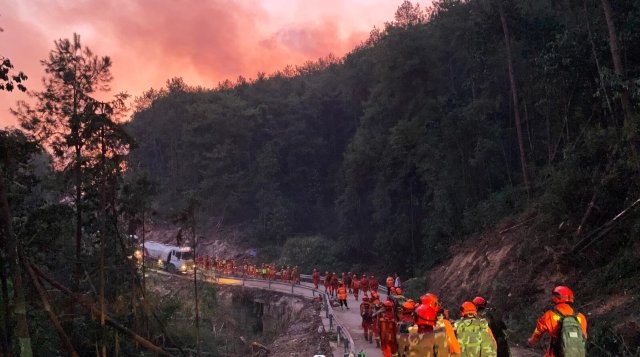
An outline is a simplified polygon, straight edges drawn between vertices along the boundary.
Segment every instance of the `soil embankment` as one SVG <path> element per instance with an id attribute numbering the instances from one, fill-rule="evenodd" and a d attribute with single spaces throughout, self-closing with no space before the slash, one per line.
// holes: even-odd
<path id="1" fill-rule="evenodd" d="M 558 244 L 549 232 L 541 231 L 536 218 L 522 217 L 502 224 L 499 228 L 465 240 L 450 249 L 450 258 L 427 273 L 424 283 L 427 289 L 440 297 L 445 307 L 451 309 L 454 318 L 461 303 L 472 299 L 478 295 L 484 296 L 503 317 L 510 331 L 510 340 L 513 345 L 525 346 L 528 335 L 533 331 L 537 317 L 545 310 L 551 307 L 551 291 L 555 285 L 566 285 L 572 287 L 576 295 L 575 307 L 586 315 L 590 323 L 590 341 L 592 348 L 606 350 L 618 347 L 608 345 L 609 341 L 615 345 L 624 339 L 625 349 L 635 351 L 640 345 L 640 329 L 636 327 L 640 322 L 637 306 L 639 296 L 638 288 L 633 288 L 633 284 L 623 284 L 628 275 L 629 264 L 624 263 L 626 258 L 617 256 L 608 257 L 609 261 L 597 268 L 586 252 L 577 257 L 558 250 Z M 625 254 L 640 258 L 640 247 L 637 243 L 634 248 Z M 530 353 L 523 349 L 521 353 Z"/>
<path id="2" fill-rule="evenodd" d="M 327 356 L 332 356 L 328 337 L 322 328 L 322 322 L 319 315 L 320 304 L 310 299 L 281 293 L 235 286 L 224 286 L 202 283 L 200 288 L 201 346 L 215 352 L 233 356 L 251 356 L 254 342 L 266 347 L 270 352 L 269 357 L 299 356 L 304 357 L 321 353 Z M 194 315 L 193 282 L 177 276 L 153 275 L 152 286 L 155 295 L 167 306 L 177 305 L 172 309 L 172 315 L 167 324 L 170 330 L 177 331 L 180 341 L 186 342 L 194 338 L 186 333 L 193 333 L 193 329 L 185 328 L 185 324 L 192 325 Z"/>

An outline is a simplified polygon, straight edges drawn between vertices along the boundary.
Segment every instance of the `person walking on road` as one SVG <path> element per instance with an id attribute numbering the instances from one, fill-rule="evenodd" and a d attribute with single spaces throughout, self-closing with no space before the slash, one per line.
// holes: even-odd
<path id="1" fill-rule="evenodd" d="M 314 286 L 314 289 L 318 289 L 318 288 L 320 281 L 320 274 L 318 270 L 316 269 L 314 269 L 312 274 L 312 278 Z"/>
<path id="2" fill-rule="evenodd" d="M 335 298 L 337 295 L 337 290 L 339 286 L 339 280 L 336 273 L 334 272 L 331 277 L 331 282 L 330 280 L 331 286 L 331 296 Z"/>
<path id="3" fill-rule="evenodd" d="M 507 328 L 500 314 L 495 311 L 492 307 L 488 307 L 488 303 L 486 299 L 480 296 L 476 296 L 472 301 L 477 309 L 479 317 L 486 319 L 497 343 L 497 357 L 510 357 L 511 355 L 506 333 Z"/>
<path id="4" fill-rule="evenodd" d="M 369 286 L 369 279 L 368 279 L 366 274 L 364 274 L 363 273 L 362 278 L 360 281 L 360 289 L 362 290 L 363 296 L 368 296 Z"/>
<path id="5" fill-rule="evenodd" d="M 360 305 L 360 313 L 362 320 L 362 327 L 364 331 L 364 336 L 366 341 L 372 344 L 372 338 L 373 334 L 372 327 L 372 307 L 368 296 L 364 295 L 362 299 L 362 303 Z"/>
<path id="6" fill-rule="evenodd" d="M 377 295 L 379 285 L 378 282 L 378 280 L 374 277 L 373 273 L 369 278 L 369 288 L 373 294 L 375 291 Z"/>
<path id="7" fill-rule="evenodd" d="M 486 320 L 478 318 L 476 306 L 471 302 L 466 301 L 461 305 L 460 310 L 462 318 L 455 323 L 455 332 L 461 348 L 461 357 L 497 357 L 497 348 L 495 340 Z"/>
<path id="8" fill-rule="evenodd" d="M 545 357 L 578 356 L 582 357 L 586 355 L 587 323 L 585 316 L 581 313 L 577 313 L 571 305 L 574 301 L 574 295 L 571 289 L 565 286 L 556 286 L 552 292 L 552 300 L 555 305 L 553 309 L 547 311 L 538 319 L 536 328 L 528 341 L 529 347 L 536 347 L 541 338 L 545 334 L 549 334 L 550 338 L 549 345 L 546 350 Z"/>
<path id="9" fill-rule="evenodd" d="M 357 274 L 353 274 L 352 281 L 352 292 L 356 301 L 358 301 L 359 297 L 360 281 L 357 276 Z"/>
<path id="10" fill-rule="evenodd" d="M 329 293 L 330 285 L 330 279 L 331 279 L 328 271 L 325 271 L 324 280 L 325 293 Z"/>
<path id="11" fill-rule="evenodd" d="M 396 338 L 397 326 L 393 303 L 389 299 L 382 304 L 382 309 L 377 314 L 377 329 L 379 332 L 380 346 L 384 357 L 390 357 L 398 351 L 398 347 Z"/>
<path id="12" fill-rule="evenodd" d="M 342 283 L 337 290 L 337 293 L 340 304 L 341 309 L 342 311 L 344 306 L 348 311 L 349 309 L 347 302 L 347 290 L 344 283 Z"/>

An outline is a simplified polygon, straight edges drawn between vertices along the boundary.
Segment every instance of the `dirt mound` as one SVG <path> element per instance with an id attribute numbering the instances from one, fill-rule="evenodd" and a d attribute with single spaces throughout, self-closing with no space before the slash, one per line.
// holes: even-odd
<path id="1" fill-rule="evenodd" d="M 198 234 L 198 255 L 208 255 L 213 257 L 236 258 L 244 256 L 248 247 L 243 242 L 241 233 L 236 229 L 229 229 L 221 230 L 214 228 L 210 228 Z M 184 228 L 177 225 L 165 224 L 146 225 L 145 238 L 148 241 L 153 241 L 173 245 L 191 245 L 193 238 L 190 228 Z M 140 231 L 138 237 L 142 236 Z"/>

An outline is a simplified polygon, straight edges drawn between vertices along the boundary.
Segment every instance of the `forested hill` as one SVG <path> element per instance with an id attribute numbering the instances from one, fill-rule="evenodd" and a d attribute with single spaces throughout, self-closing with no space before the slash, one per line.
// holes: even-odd
<path id="1" fill-rule="evenodd" d="M 531 212 L 547 227 L 554 227 L 553 234 L 539 236 L 553 244 L 570 246 L 603 225 L 640 196 L 638 117 L 640 76 L 640 3 L 633 0 L 570 0 L 466 1 L 442 0 L 426 11 L 405 1 L 386 28 L 372 30 L 370 38 L 343 58 L 327 57 L 311 63 L 251 79 L 224 82 L 215 89 L 193 88 L 174 78 L 163 89 L 150 91 L 137 101 L 136 111 L 128 128 L 139 145 L 131 154 L 131 167 L 147 168 L 161 189 L 155 207 L 167 218 L 197 200 L 205 215 L 226 226 L 241 225 L 264 245 L 282 245 L 290 237 L 321 234 L 327 240 L 306 238 L 339 263 L 377 262 L 385 269 L 425 268 L 447 257 L 447 247 L 510 216 Z M 628 220 L 607 227 L 606 249 L 614 255 L 637 237 L 639 227 Z"/>

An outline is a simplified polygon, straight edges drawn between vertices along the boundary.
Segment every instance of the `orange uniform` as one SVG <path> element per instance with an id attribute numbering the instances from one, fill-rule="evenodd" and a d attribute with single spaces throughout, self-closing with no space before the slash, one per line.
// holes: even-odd
<path id="1" fill-rule="evenodd" d="M 347 289 L 343 286 L 341 286 L 337 291 L 339 301 L 340 300 L 346 300 L 347 298 Z"/>
<path id="2" fill-rule="evenodd" d="M 457 339 L 452 325 L 450 321 L 446 319 L 441 319 L 436 322 L 436 326 L 444 328 L 447 336 L 448 343 L 449 349 L 452 354 L 461 354 L 461 347 Z"/>
<path id="3" fill-rule="evenodd" d="M 533 333 L 529 341 L 532 344 L 537 344 L 541 338 L 545 333 L 549 334 L 551 342 L 557 338 L 559 326 L 559 322 L 561 318 L 556 312 L 551 310 L 547 311 L 538 319 L 536 328 Z M 554 307 L 560 312 L 566 316 L 573 315 L 574 311 L 570 305 L 565 303 L 559 303 Z M 578 312 L 577 317 L 583 330 L 585 338 L 587 337 L 587 322 L 586 317 L 582 314 Z M 556 357 L 550 344 L 546 351 L 545 357 Z"/>

